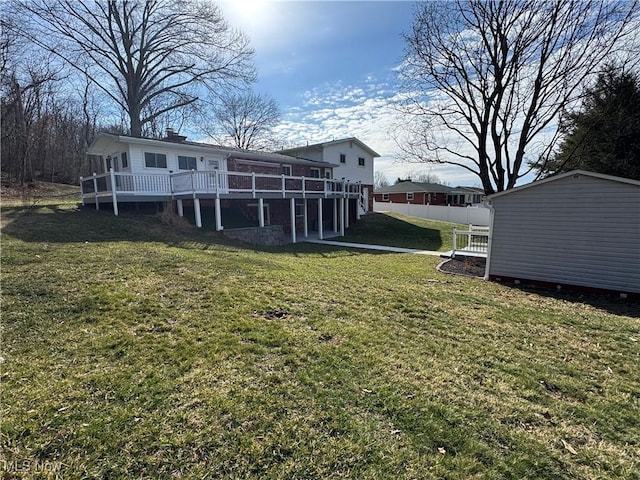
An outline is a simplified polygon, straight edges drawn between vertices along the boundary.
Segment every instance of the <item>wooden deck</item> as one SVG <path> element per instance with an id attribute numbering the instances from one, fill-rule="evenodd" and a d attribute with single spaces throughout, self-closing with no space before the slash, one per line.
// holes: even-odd
<path id="1" fill-rule="evenodd" d="M 97 210 L 101 204 L 110 204 L 118 216 L 118 203 L 153 202 L 176 202 L 178 216 L 184 216 L 183 200 L 192 200 L 196 226 L 202 228 L 201 200 L 214 199 L 216 230 L 223 230 L 221 210 L 221 199 L 246 200 L 256 199 L 259 227 L 265 227 L 264 201 L 271 199 L 288 199 L 292 241 L 296 243 L 296 200 L 302 199 L 304 237 L 308 236 L 309 226 L 308 217 L 309 209 L 308 200 L 317 200 L 316 204 L 319 229 L 317 238 L 323 239 L 323 199 L 333 200 L 333 230 L 342 235 L 349 224 L 349 204 L 351 200 L 356 202 L 356 218 L 366 210 L 360 183 L 341 180 L 223 171 L 190 171 L 160 174 L 132 174 L 112 171 L 80 178 L 82 205 L 95 204 Z"/>
<path id="2" fill-rule="evenodd" d="M 165 201 L 183 199 L 201 199 L 228 198 L 232 199 L 319 198 L 359 198 L 361 194 L 360 184 L 341 180 L 223 171 L 191 171 L 161 174 L 134 174 L 122 172 L 112 172 L 96 174 L 90 177 L 81 177 L 80 184 L 83 203 L 142 202 Z"/>

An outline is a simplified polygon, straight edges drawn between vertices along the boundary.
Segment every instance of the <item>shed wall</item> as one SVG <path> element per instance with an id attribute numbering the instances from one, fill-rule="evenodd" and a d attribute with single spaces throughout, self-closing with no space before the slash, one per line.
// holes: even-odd
<path id="1" fill-rule="evenodd" d="M 640 187 L 629 184 L 582 175 L 570 176 L 492 199 L 494 218 L 489 274 L 493 277 L 508 277 L 628 292 L 640 292 Z"/>

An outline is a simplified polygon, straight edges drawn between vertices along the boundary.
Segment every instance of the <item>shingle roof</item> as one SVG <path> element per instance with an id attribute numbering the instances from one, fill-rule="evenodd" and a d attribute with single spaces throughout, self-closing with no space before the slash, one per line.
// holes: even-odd
<path id="1" fill-rule="evenodd" d="M 355 137 L 349 137 L 342 139 L 324 142 L 308 145 L 290 148 L 281 150 L 280 153 L 286 153 L 303 152 L 309 150 L 321 150 L 325 147 L 331 145 L 349 142 L 354 142 L 364 150 L 368 152 L 372 157 L 380 157 L 380 155 L 361 141 Z"/>
<path id="2" fill-rule="evenodd" d="M 389 186 L 380 188 L 375 190 L 374 193 L 414 193 L 418 192 L 435 193 L 449 193 L 454 189 L 444 185 L 430 183 L 414 182 L 401 182 Z"/>

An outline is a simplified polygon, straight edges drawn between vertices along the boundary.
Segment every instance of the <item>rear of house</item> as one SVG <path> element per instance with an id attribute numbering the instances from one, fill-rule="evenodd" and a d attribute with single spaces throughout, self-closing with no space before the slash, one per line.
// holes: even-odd
<path id="1" fill-rule="evenodd" d="M 640 293 L 640 182 L 633 180 L 581 171 L 573 171 L 488 197 L 493 211 L 489 252 L 486 276 L 491 280 L 504 281 L 525 281 L 558 288 L 571 287 L 583 290 L 602 290 L 635 294 Z"/>
<path id="2" fill-rule="evenodd" d="M 121 208 L 138 208 L 153 206 L 157 209 L 176 208 L 178 215 L 192 217 L 199 228 L 209 221 L 218 230 L 257 227 L 261 229 L 272 226 L 281 226 L 278 230 L 291 235 L 291 241 L 295 242 L 298 233 L 308 236 L 309 230 L 316 231 L 321 239 L 330 229 L 342 235 L 349 224 L 359 218 L 362 201 L 362 184 L 358 181 L 334 178 L 333 171 L 336 165 L 325 161 L 267 152 L 243 150 L 196 142 L 187 141 L 185 137 L 168 130 L 167 137 L 162 140 L 101 133 L 95 140 L 88 152 L 104 172 L 80 179 L 83 204 L 93 204 L 97 210 L 101 205 L 111 205 L 116 216 Z"/>

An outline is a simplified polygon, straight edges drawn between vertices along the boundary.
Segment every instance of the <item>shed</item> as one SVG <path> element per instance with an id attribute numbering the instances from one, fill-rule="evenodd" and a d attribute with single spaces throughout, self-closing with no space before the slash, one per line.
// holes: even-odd
<path id="1" fill-rule="evenodd" d="M 607 291 L 636 294 L 640 293 L 640 181 L 583 171 L 575 170 L 503 192 L 488 197 L 492 212 L 488 258 L 485 277 L 491 280 L 526 282 L 559 288 L 569 287 L 573 289 Z"/>

